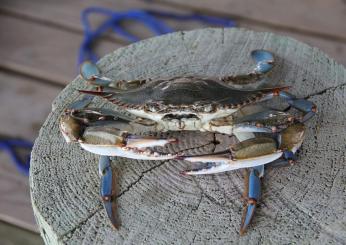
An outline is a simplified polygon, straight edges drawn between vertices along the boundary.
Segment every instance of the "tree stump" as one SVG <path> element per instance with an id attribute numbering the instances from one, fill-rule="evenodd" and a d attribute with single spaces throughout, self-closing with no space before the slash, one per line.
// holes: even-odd
<path id="1" fill-rule="evenodd" d="M 275 54 L 277 66 L 271 76 L 270 85 L 290 85 L 293 94 L 310 100 L 317 104 L 319 112 L 307 125 L 306 137 L 296 163 L 293 167 L 268 170 L 263 181 L 263 194 L 252 225 L 245 236 L 239 236 L 242 208 L 243 177 L 240 171 L 205 176 L 191 177 L 180 176 L 179 172 L 192 166 L 185 161 L 141 161 L 118 158 L 112 158 L 112 166 L 118 177 L 118 212 L 121 222 L 120 230 L 116 231 L 111 226 L 99 197 L 99 181 L 97 166 L 99 157 L 83 150 L 77 145 L 67 145 L 59 132 L 58 119 L 65 107 L 81 96 L 76 90 L 87 88 L 86 83 L 79 76 L 61 92 L 54 102 L 52 111 L 43 125 L 33 150 L 30 180 L 32 203 L 41 234 L 46 243 L 87 244 L 173 244 L 227 244 L 232 242 L 242 244 L 284 244 L 291 243 L 346 244 L 346 173 L 345 169 L 346 103 L 346 70 L 319 50 L 290 38 L 267 33 L 258 33 L 241 29 L 209 29 L 175 33 L 145 40 L 117 50 L 101 59 L 98 66 L 109 77 L 117 79 L 155 78 L 179 75 L 218 76 L 228 74 L 232 75 L 247 72 L 252 61 L 248 56 L 252 49 L 267 49 Z M 228 137 L 219 134 L 182 132 L 171 134 L 179 138 L 181 143 L 164 148 L 169 152 L 209 153 L 219 149 L 215 139 L 227 143 Z M 112 106 L 107 102 L 94 98 L 93 106 Z"/>

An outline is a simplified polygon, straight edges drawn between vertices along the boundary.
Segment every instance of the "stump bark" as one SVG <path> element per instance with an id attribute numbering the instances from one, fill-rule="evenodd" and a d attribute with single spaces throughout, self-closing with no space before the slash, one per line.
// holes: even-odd
<path id="1" fill-rule="evenodd" d="M 52 111 L 42 127 L 33 149 L 30 180 L 32 203 L 41 234 L 46 243 L 77 244 L 223 244 L 227 243 L 248 244 L 285 244 L 289 243 L 346 244 L 346 173 L 345 169 L 346 103 L 346 70 L 319 50 L 290 38 L 267 33 L 258 33 L 241 29 L 209 29 L 174 33 L 142 41 L 117 50 L 101 59 L 98 64 L 106 75 L 115 79 L 155 78 L 179 75 L 190 75 L 209 76 L 232 75 L 247 72 L 251 61 L 248 54 L 254 49 L 267 49 L 274 53 L 278 64 L 271 76 L 270 85 L 284 84 L 292 86 L 291 92 L 316 103 L 319 110 L 318 115 L 308 122 L 306 137 L 295 166 L 267 171 L 263 183 L 263 195 L 251 227 L 245 236 L 239 236 L 242 207 L 243 178 L 240 171 L 206 176 L 190 177 L 180 176 L 179 172 L 190 167 L 189 163 L 182 161 L 140 161 L 121 158 L 112 158 L 112 166 L 118 177 L 118 211 L 122 226 L 119 231 L 113 230 L 108 220 L 99 197 L 99 179 L 97 171 L 98 157 L 81 149 L 78 145 L 67 145 L 58 129 L 58 118 L 67 105 L 81 96 L 75 90 L 88 87 L 79 76 L 66 87 L 54 101 Z M 228 137 L 219 134 L 203 133 L 196 135 L 189 132 L 173 133 L 181 143 L 164 148 L 170 152 L 210 153 L 229 142 Z M 92 106 L 113 106 L 95 98 Z M 224 143 L 216 145 L 217 140 Z"/>

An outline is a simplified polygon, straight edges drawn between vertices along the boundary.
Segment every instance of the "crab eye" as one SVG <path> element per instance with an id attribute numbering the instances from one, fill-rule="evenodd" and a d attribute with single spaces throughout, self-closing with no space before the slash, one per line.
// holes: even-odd
<path id="1" fill-rule="evenodd" d="M 156 112 L 157 110 L 156 106 L 152 104 L 148 104 L 150 105 L 147 105 L 146 109 L 151 112 Z"/>
<path id="2" fill-rule="evenodd" d="M 211 112 L 213 110 L 213 106 L 210 104 L 205 106 L 204 105 L 203 111 L 206 112 Z"/>
<path id="3" fill-rule="evenodd" d="M 154 103 L 150 103 L 146 105 L 145 110 L 152 112 L 157 112 L 163 109 L 163 107 L 162 103 L 156 102 Z"/>

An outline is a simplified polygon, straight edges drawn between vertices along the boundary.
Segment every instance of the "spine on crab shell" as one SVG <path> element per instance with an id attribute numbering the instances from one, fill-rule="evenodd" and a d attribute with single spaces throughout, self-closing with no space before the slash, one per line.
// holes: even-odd
<path id="1" fill-rule="evenodd" d="M 97 96 L 106 97 L 112 95 L 111 93 L 102 91 L 98 91 L 86 90 L 79 90 L 77 91 L 84 94 L 88 94 Z"/>
<path id="2" fill-rule="evenodd" d="M 290 86 L 281 86 L 279 87 L 265 88 L 259 90 L 264 93 L 268 93 L 269 92 L 274 94 L 275 95 L 279 95 L 279 92 L 284 91 L 286 91 L 290 89 L 292 87 Z"/>

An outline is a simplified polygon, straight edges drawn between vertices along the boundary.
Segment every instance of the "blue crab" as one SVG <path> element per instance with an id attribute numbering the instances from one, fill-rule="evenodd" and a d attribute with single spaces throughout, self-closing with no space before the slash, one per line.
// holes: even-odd
<path id="1" fill-rule="evenodd" d="M 117 81 L 104 76 L 95 64 L 86 61 L 81 67 L 81 76 L 90 84 L 96 87 L 96 90 L 78 90 L 84 94 L 101 97 L 121 107 L 133 115 L 135 119 L 124 116 L 114 111 L 102 108 L 77 108 L 67 109 L 61 118 L 60 128 L 67 142 L 78 142 L 85 150 L 104 156 L 118 156 L 137 159 L 152 160 L 182 159 L 191 162 L 201 162 L 195 167 L 182 173 L 185 175 L 214 174 L 244 168 L 248 169 L 244 178 L 245 184 L 244 193 L 245 201 L 240 233 L 244 234 L 251 221 L 255 211 L 256 205 L 260 198 L 261 186 L 261 178 L 264 173 L 264 165 L 281 166 L 293 163 L 296 159 L 295 155 L 304 140 L 305 130 L 304 122 L 311 118 L 317 112 L 316 105 L 309 101 L 297 98 L 287 91 L 288 87 L 265 88 L 254 90 L 234 89 L 234 84 L 240 86 L 258 81 L 266 77 L 275 65 L 273 53 L 263 50 L 253 50 L 250 55 L 254 61 L 254 66 L 247 74 L 217 78 L 213 77 L 185 76 L 162 79 L 149 79 L 125 81 Z M 177 143 L 177 139 L 143 136 L 139 136 L 134 133 L 140 126 L 143 130 L 160 132 L 189 130 L 219 133 L 235 136 L 240 142 L 230 146 L 224 151 L 201 155 L 165 154 L 151 150 L 152 146 L 163 146 L 167 144 Z M 113 179 L 108 158 L 101 157 L 99 168 L 101 179 L 101 195 L 109 217 L 113 225 L 117 227 L 112 198 L 112 183 Z M 267 106 L 264 101 L 275 100 L 276 96 L 282 98 L 289 104 L 285 110 L 274 109 Z"/>

